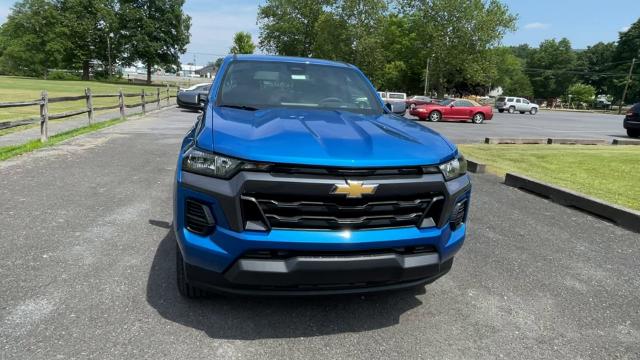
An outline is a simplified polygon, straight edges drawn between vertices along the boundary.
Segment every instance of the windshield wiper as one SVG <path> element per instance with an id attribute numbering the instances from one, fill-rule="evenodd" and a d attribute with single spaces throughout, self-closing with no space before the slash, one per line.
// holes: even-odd
<path id="1" fill-rule="evenodd" d="M 225 107 L 229 108 L 240 109 L 250 111 L 255 111 L 259 110 L 258 108 L 246 105 L 225 104 L 222 104 L 218 106 L 221 107 Z"/>

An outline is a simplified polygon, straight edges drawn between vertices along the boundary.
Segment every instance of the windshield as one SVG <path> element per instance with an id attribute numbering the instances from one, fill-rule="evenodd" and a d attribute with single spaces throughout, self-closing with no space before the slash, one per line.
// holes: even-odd
<path id="1" fill-rule="evenodd" d="M 282 107 L 292 107 L 314 109 L 326 109 L 348 111 L 366 114 L 381 114 L 383 110 L 379 104 L 376 94 L 362 76 L 356 71 L 352 69 L 333 66 L 283 62 L 245 61 L 234 61 L 230 65 L 224 76 L 217 98 L 217 106 L 224 106 L 240 108 L 247 110 Z"/>

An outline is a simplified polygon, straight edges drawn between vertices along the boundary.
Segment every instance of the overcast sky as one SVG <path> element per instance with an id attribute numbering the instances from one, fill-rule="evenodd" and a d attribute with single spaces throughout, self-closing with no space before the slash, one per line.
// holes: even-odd
<path id="1" fill-rule="evenodd" d="M 511 45 L 526 43 L 536 47 L 543 39 L 568 37 L 574 48 L 584 48 L 599 41 L 615 41 L 618 37 L 618 32 L 625 29 L 640 17 L 640 0 L 613 0 L 607 1 L 585 0 L 538 0 L 534 1 L 514 0 L 503 0 L 513 12 L 519 15 L 517 32 L 507 34 L 502 44 Z M 185 11 L 192 17 L 191 42 L 188 47 L 188 52 L 182 58 L 183 62 L 191 62 L 195 59 L 198 64 L 203 64 L 227 53 L 231 45 L 233 34 L 238 31 L 247 31 L 253 34 L 255 43 L 257 42 L 258 28 L 256 24 L 257 6 L 265 1 L 247 0 L 186 0 Z M 0 23 L 6 19 L 14 0 L 0 0 Z"/>

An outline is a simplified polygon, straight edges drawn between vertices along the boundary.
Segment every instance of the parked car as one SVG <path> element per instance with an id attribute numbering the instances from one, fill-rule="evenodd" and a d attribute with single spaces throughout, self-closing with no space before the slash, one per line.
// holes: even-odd
<path id="1" fill-rule="evenodd" d="M 509 97 L 501 96 L 496 99 L 495 105 L 498 110 L 498 112 L 502 113 L 506 111 L 510 113 L 520 112 L 522 115 L 528 112 L 534 116 L 539 110 L 539 105 L 531 102 L 526 99 L 518 97 Z"/>
<path id="2" fill-rule="evenodd" d="M 421 96 L 415 95 L 408 98 L 405 103 L 406 103 L 407 108 L 412 109 L 416 107 L 418 105 L 422 105 L 431 104 L 435 102 L 433 99 L 427 96 Z"/>
<path id="3" fill-rule="evenodd" d="M 473 123 L 480 124 L 487 120 L 491 120 L 493 116 L 492 107 L 487 105 L 481 105 L 472 100 L 462 99 L 445 99 L 436 104 L 420 105 L 410 110 L 410 114 L 417 117 L 421 120 L 428 120 L 433 122 L 442 121 L 472 121 Z"/>
<path id="4" fill-rule="evenodd" d="M 623 122 L 623 126 L 627 131 L 628 136 L 636 138 L 640 136 L 640 102 L 632 106 L 627 112 Z"/>
<path id="5" fill-rule="evenodd" d="M 594 108 L 610 109 L 612 104 L 607 95 L 598 95 L 595 100 L 594 103 Z"/>
<path id="6" fill-rule="evenodd" d="M 211 85 L 210 83 L 200 83 L 186 89 L 180 89 L 177 95 L 177 105 L 182 108 L 192 109 L 196 110 L 201 108 L 203 103 L 206 96 L 209 92 Z"/>
<path id="7" fill-rule="evenodd" d="M 464 159 L 453 144 L 441 135 L 410 120 L 388 114 L 369 80 L 354 65 L 308 58 L 277 57 L 261 55 L 234 55 L 225 58 L 220 69 L 221 81 L 214 82 L 202 115 L 183 140 L 175 177 L 173 225 L 176 237 L 177 283 L 179 292 L 185 297 L 199 297 L 209 291 L 242 294 L 291 295 L 314 295 L 380 291 L 420 286 L 436 280 L 451 269 L 454 257 L 464 242 L 471 187 Z"/>
<path id="8" fill-rule="evenodd" d="M 385 104 L 390 104 L 392 112 L 398 114 L 405 114 L 407 107 L 405 102 L 406 100 L 406 93 L 386 92 L 378 92 L 380 97 Z"/>

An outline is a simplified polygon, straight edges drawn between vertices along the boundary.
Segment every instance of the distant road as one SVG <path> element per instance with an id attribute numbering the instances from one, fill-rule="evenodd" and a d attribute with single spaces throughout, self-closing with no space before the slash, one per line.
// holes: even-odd
<path id="1" fill-rule="evenodd" d="M 443 134 L 456 143 L 465 143 L 482 141 L 486 137 L 505 137 L 538 138 L 552 137 L 561 138 L 577 138 L 600 139 L 627 138 L 625 130 L 622 126 L 623 116 L 610 114 L 546 111 L 542 110 L 537 115 L 523 114 L 512 114 L 495 112 L 493 119 L 481 125 L 477 125 L 470 123 L 420 122 L 423 124 Z"/>
<path id="2" fill-rule="evenodd" d="M 500 184 L 497 179 L 488 175 L 473 176 L 474 191 L 470 214 L 468 239 L 449 274 L 424 289 L 363 296 L 296 299 L 228 298 L 192 301 L 179 297 L 175 282 L 175 239 L 169 225 L 172 220 L 172 184 L 181 137 L 193 123 L 197 114 L 172 109 L 104 129 L 40 151 L 0 163 L 0 359 L 431 359 L 637 359 L 640 352 L 640 239 L 637 235 L 599 219 Z M 434 124 L 445 129 L 497 129 L 499 122 L 543 121 L 548 114 L 538 117 L 498 116 L 498 122 L 478 127 L 471 124 Z"/>

